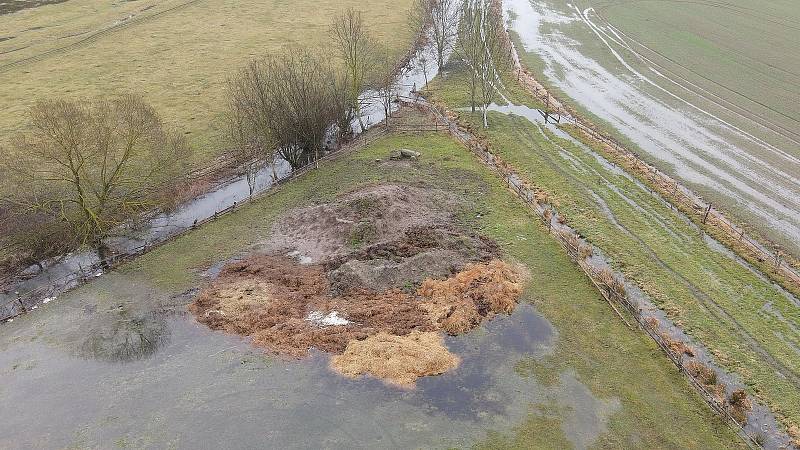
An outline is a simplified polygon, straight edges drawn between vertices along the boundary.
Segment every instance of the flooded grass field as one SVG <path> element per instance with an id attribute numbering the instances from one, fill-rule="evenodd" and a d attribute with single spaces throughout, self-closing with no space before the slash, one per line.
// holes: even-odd
<path id="1" fill-rule="evenodd" d="M 720 365 L 738 377 L 790 424 L 800 422 L 800 332 L 799 299 L 770 282 L 766 277 L 707 236 L 689 220 L 620 168 L 555 127 L 544 127 L 538 111 L 522 106 L 503 106 L 493 105 L 489 130 L 484 132 L 498 156 L 513 166 L 528 180 L 548 193 L 572 227 L 612 260 L 616 268 L 648 294 L 673 322 L 707 347 Z M 457 74 L 448 80 L 438 79 L 430 89 L 433 96 L 445 100 L 453 110 L 468 104 L 465 92 L 458 91 Z M 480 129 L 480 119 L 469 115 L 465 108 L 461 108 L 463 116 L 473 124 L 473 129 Z"/>
<path id="2" fill-rule="evenodd" d="M 799 100 L 800 59 L 789 43 L 800 40 L 800 29 L 796 25 L 799 12 L 793 2 L 774 2 L 756 8 L 749 2 L 698 2 L 675 7 L 671 2 L 617 3 L 586 1 L 511 0 L 504 3 L 522 61 L 548 86 L 561 94 L 573 106 L 626 143 L 644 159 L 673 176 L 734 217 L 795 254 L 800 254 L 800 138 L 796 130 L 800 120 Z"/>
<path id="3" fill-rule="evenodd" d="M 87 0 L 71 0 L 66 2 L 0 15 L 0 104 L 5 105 L 0 114 L 0 144 L 6 144 L 15 132 L 25 125 L 27 109 L 38 99 L 93 97 L 131 91 L 140 93 L 170 125 L 185 133 L 196 153 L 196 162 L 202 165 L 226 150 L 221 138 L 227 104 L 224 95 L 225 84 L 232 71 L 243 66 L 252 58 L 301 46 L 319 49 L 328 55 L 328 29 L 331 19 L 348 7 L 361 5 L 356 1 L 314 1 L 152 0 L 99 2 Z M 413 36 L 406 24 L 405 12 L 412 2 L 379 0 L 360 9 L 372 32 L 391 50 L 400 54 L 409 49 Z"/>
<path id="4" fill-rule="evenodd" d="M 619 322 L 591 284 L 536 219 L 471 154 L 444 135 L 387 136 L 359 152 L 329 162 L 235 212 L 163 246 L 0 328 L 0 403 L 16 406 L 0 410 L 0 447 L 25 448 L 101 447 L 168 448 L 227 447 L 338 448 L 499 447 L 536 446 L 621 448 L 626 447 L 736 448 L 740 442 L 690 387 L 650 339 Z M 302 360 L 268 355 L 243 338 L 208 329 L 186 312 L 186 306 L 221 264 L 268 238 L 275 220 L 291 208 L 328 203 L 338 195 L 380 182 L 447 190 L 460 198 L 457 217 L 461 225 L 496 240 L 507 257 L 526 265 L 531 278 L 514 314 L 497 316 L 472 332 L 444 340 L 448 349 L 462 359 L 459 367 L 442 375 L 419 379 L 414 390 L 394 388 L 371 378 L 346 379 L 329 370 L 327 356 L 318 352 Z M 398 148 L 416 149 L 423 156 L 411 164 L 391 164 L 387 154 Z"/>

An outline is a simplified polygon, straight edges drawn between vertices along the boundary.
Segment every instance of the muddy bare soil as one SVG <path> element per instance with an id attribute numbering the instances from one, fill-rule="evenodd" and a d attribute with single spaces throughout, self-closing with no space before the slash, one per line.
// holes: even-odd
<path id="1" fill-rule="evenodd" d="M 399 385 L 410 385 L 420 376 L 440 374 L 457 366 L 459 360 L 442 345 L 441 330 L 453 336 L 470 331 L 495 314 L 512 312 L 523 289 L 523 271 L 500 260 L 499 248 L 493 241 L 458 228 L 454 222 L 455 201 L 444 192 L 397 185 L 370 186 L 326 204 L 293 211 L 275 226 L 271 239 L 244 259 L 226 265 L 211 284 L 204 288 L 189 308 L 199 321 L 216 330 L 252 337 L 252 343 L 273 353 L 303 358 L 312 348 L 340 356 L 332 359 L 332 368 L 350 377 L 370 374 Z"/>

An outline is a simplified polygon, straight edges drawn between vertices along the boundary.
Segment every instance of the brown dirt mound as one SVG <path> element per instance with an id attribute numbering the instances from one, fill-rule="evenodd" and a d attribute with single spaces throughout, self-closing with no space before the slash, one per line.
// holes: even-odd
<path id="1" fill-rule="evenodd" d="M 303 357 L 311 346 L 330 353 L 341 353 L 351 339 L 361 339 L 382 331 L 404 336 L 413 330 L 429 331 L 435 329 L 424 310 L 410 297 L 398 290 L 379 292 L 365 290 L 351 291 L 346 296 L 330 297 L 324 267 L 318 265 L 308 266 L 300 265 L 291 258 L 261 255 L 227 266 L 213 284 L 204 290 L 189 308 L 198 320 L 211 328 L 252 337 L 254 343 L 276 353 Z M 344 325 L 321 326 L 308 319 L 311 313 L 320 312 L 324 315 L 333 311 L 351 323 Z"/>
<path id="2" fill-rule="evenodd" d="M 522 277 L 518 270 L 499 260 L 468 265 L 465 270 L 445 280 L 426 279 L 414 295 L 395 289 L 376 291 L 364 288 L 348 290 L 346 294 L 331 297 L 324 267 L 320 265 L 302 265 L 287 257 L 259 255 L 225 267 L 216 281 L 204 290 L 189 308 L 198 320 L 211 328 L 252 337 L 254 343 L 276 353 L 303 357 L 311 347 L 332 353 L 341 353 L 352 339 L 362 339 L 383 332 L 402 337 L 413 331 L 432 331 L 443 329 L 451 334 L 460 334 L 477 326 L 486 318 L 497 313 L 511 313 L 522 290 Z M 320 325 L 309 318 L 315 313 L 323 316 L 334 312 L 343 321 Z"/>
<path id="3" fill-rule="evenodd" d="M 426 278 L 445 278 L 463 269 L 468 263 L 487 262 L 498 257 L 500 253 L 498 246 L 491 240 L 478 236 L 461 233 L 446 227 L 415 227 L 408 228 L 401 237 L 394 241 L 375 244 L 353 252 L 347 256 L 334 259 L 327 265 L 331 270 L 329 278 L 334 293 L 341 294 L 353 288 L 366 288 L 378 291 L 395 288 L 402 288 L 409 292 Z"/>
<path id="4" fill-rule="evenodd" d="M 331 360 L 331 367 L 338 372 L 350 378 L 368 374 L 400 386 L 411 387 L 419 377 L 441 374 L 458 366 L 459 358 L 448 351 L 439 333 L 415 331 L 405 336 L 398 336 L 382 332 L 360 341 L 356 340 L 350 342 L 343 354 L 334 356 Z"/>
<path id="5" fill-rule="evenodd" d="M 476 327 L 485 318 L 497 313 L 508 313 L 512 312 L 523 289 L 523 277 L 520 271 L 500 260 L 495 259 L 487 263 L 470 264 L 462 271 L 450 278 L 443 280 L 428 279 L 424 281 L 416 292 L 423 298 L 423 308 L 428 311 L 433 321 L 450 334 L 460 334 Z"/>
<path id="6" fill-rule="evenodd" d="M 315 263 L 322 263 L 347 256 L 352 250 L 368 245 L 396 241 L 408 228 L 450 224 L 459 201 L 453 195 L 440 190 L 420 188 L 406 185 L 382 184 L 368 186 L 339 197 L 335 201 L 315 206 L 297 209 L 287 214 L 272 228 L 269 239 L 261 244 L 259 250 L 266 253 L 278 253 L 295 250 Z"/>
<path id="7" fill-rule="evenodd" d="M 253 257 L 225 266 L 216 280 L 204 289 L 189 308 L 199 321 L 215 329 L 252 337 L 253 343 L 275 353 L 302 358 L 312 347 L 333 354 L 343 354 L 335 360 L 343 372 L 352 376 L 368 373 L 407 385 L 420 376 L 440 373 L 457 365 L 457 358 L 444 349 L 438 330 L 457 335 L 472 329 L 496 313 L 511 313 L 522 290 L 522 272 L 497 259 L 501 251 L 493 240 L 457 230 L 453 224 L 454 201 L 447 193 L 400 185 L 372 186 L 341 197 L 332 203 L 296 210 L 278 223 L 272 236 Z M 298 257 L 273 256 L 286 253 Z"/>

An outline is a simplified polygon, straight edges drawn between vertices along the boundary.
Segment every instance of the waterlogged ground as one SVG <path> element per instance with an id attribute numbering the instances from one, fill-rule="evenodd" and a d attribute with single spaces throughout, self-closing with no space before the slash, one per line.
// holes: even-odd
<path id="1" fill-rule="evenodd" d="M 611 261 L 612 266 L 643 291 L 668 318 L 710 351 L 709 356 L 731 376 L 724 376 L 726 383 L 748 387 L 750 394 L 755 395 L 789 426 L 800 421 L 800 331 L 799 299 L 771 282 L 762 274 L 705 234 L 692 222 L 626 172 L 554 124 L 545 125 L 539 110 L 515 104 L 490 105 L 489 130 L 483 130 L 478 115 L 470 115 L 465 91 L 461 89 L 460 72 L 454 67 L 450 77 L 437 80 L 430 88 L 431 95 L 446 103 L 488 139 L 494 152 L 513 167 L 523 179 L 545 192 L 569 225 Z M 749 432 L 777 436 L 785 428 L 755 409 L 750 416 Z M 507 96 L 520 103 L 533 103 L 508 82 L 512 90 Z M 774 441 L 766 439 L 769 448 L 779 448 L 783 436 Z"/>
<path id="2" fill-rule="evenodd" d="M 444 136 L 393 136 L 282 186 L 274 193 L 146 255 L 129 264 L 0 327 L 0 403 L 14 407 L 0 409 L 0 448 L 124 447 L 181 448 L 213 447 L 372 448 L 551 446 L 561 448 L 632 447 L 730 448 L 739 445 L 735 434 L 726 428 L 684 381 L 650 340 L 623 325 L 541 225 L 467 152 Z M 378 180 L 449 189 L 467 200 L 459 216 L 464 225 L 498 240 L 505 252 L 528 267 L 532 275 L 522 303 L 511 316 L 498 317 L 467 335 L 446 340 L 447 347 L 462 358 L 461 367 L 442 376 L 420 379 L 415 390 L 401 390 L 370 379 L 349 380 L 331 373 L 324 353 L 300 361 L 267 356 L 244 339 L 211 331 L 184 312 L 194 288 L 207 281 L 208 270 L 265 238 L 275 218 L 290 207 L 330 201 L 336 194 Z M 420 162 L 393 165 L 385 160 L 390 150 L 410 147 L 423 153 Z"/>
<path id="3" fill-rule="evenodd" d="M 790 18 L 771 19 L 770 12 L 719 4 L 692 5 L 680 25 L 666 26 L 662 15 L 680 11 L 652 11 L 666 6 L 628 4 L 594 8 L 596 2 L 553 0 L 506 0 L 504 6 L 524 64 L 532 68 L 547 85 L 571 98 L 571 103 L 628 142 L 648 160 L 694 189 L 706 198 L 794 252 L 800 254 L 800 137 L 793 131 L 799 122 L 796 57 L 780 58 L 777 53 L 792 54 L 790 39 L 780 39 L 778 35 L 798 36 Z M 741 87 L 743 77 L 753 82 Z M 654 21 L 655 32 L 646 24 Z M 683 44 L 687 51 L 674 50 Z M 740 26 L 724 25 L 746 21 Z M 758 45 L 769 47 L 759 53 Z M 684 62 L 686 54 L 696 57 Z"/>

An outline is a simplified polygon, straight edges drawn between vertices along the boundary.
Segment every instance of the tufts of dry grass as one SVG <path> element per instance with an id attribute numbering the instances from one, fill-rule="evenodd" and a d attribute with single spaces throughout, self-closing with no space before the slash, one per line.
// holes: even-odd
<path id="1" fill-rule="evenodd" d="M 330 364 L 334 370 L 346 376 L 354 378 L 363 375 L 372 375 L 392 384 L 408 388 L 413 387 L 414 382 L 420 377 L 441 374 L 458 366 L 460 360 L 445 347 L 441 335 L 435 332 L 422 332 L 414 331 L 404 336 L 398 336 L 382 332 L 362 340 L 353 340 L 349 342 L 343 354 L 332 357 Z"/>
<path id="2" fill-rule="evenodd" d="M 734 391 L 728 401 L 728 410 L 730 414 L 738 423 L 742 424 L 746 423 L 747 415 L 751 408 L 751 402 L 747 394 L 742 388 L 738 390 Z"/>
<path id="3" fill-rule="evenodd" d="M 461 334 L 474 328 L 486 317 L 492 314 L 512 312 L 523 290 L 524 278 L 520 270 L 500 260 L 495 259 L 487 263 L 469 264 L 464 270 L 445 280 L 426 279 L 416 292 L 423 299 L 422 307 L 429 312 L 431 320 L 451 335 Z"/>

